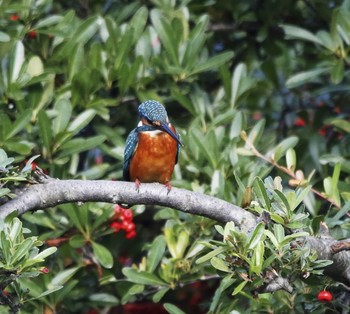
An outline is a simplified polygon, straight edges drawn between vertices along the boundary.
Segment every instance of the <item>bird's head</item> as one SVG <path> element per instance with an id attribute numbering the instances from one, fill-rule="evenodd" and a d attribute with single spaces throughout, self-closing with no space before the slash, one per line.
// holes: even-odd
<path id="1" fill-rule="evenodd" d="M 139 105 L 138 109 L 140 118 L 140 122 L 139 125 L 145 125 L 152 126 L 156 129 L 158 129 L 167 133 L 173 138 L 181 145 L 183 145 L 179 137 L 170 127 L 170 125 L 166 110 L 162 104 L 157 101 L 153 100 L 147 100 Z"/>

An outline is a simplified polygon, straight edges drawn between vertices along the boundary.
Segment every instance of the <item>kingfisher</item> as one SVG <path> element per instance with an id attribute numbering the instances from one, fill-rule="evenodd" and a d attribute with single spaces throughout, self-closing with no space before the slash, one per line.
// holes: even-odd
<path id="1" fill-rule="evenodd" d="M 140 120 L 136 128 L 131 131 L 127 138 L 124 154 L 123 172 L 124 180 L 129 181 L 134 181 L 138 190 L 140 183 L 146 183 L 157 182 L 166 185 L 169 193 L 171 187 L 170 180 L 176 163 L 177 163 L 181 145 L 183 146 L 179 135 L 174 127 L 169 121 L 166 110 L 162 104 L 154 100 L 147 100 L 139 105 L 138 110 Z"/>

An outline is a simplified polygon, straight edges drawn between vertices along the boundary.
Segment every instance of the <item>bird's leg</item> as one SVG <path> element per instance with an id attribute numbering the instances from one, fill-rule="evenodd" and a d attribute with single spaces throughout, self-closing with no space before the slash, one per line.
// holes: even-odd
<path id="1" fill-rule="evenodd" d="M 136 177 L 135 184 L 137 192 L 139 192 L 140 185 L 141 183 L 139 179 L 137 178 Z"/>
<path id="2" fill-rule="evenodd" d="M 166 186 L 168 191 L 167 193 L 168 195 L 170 191 L 172 187 L 172 186 L 170 182 L 171 181 L 166 181 L 165 183 L 165 187 Z"/>

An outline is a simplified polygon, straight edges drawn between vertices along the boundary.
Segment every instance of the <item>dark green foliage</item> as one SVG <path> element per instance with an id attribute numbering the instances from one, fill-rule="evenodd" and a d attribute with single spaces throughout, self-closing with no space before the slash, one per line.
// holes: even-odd
<path id="1" fill-rule="evenodd" d="M 164 104 L 185 145 L 174 172 L 172 185 L 212 195 L 244 207 L 258 215 L 269 215 L 271 222 L 266 226 L 261 222 L 248 236 L 231 223 L 221 226 L 206 218 L 189 216 L 166 208 L 135 208 L 136 239 L 127 240 L 123 232 L 113 233 L 109 223 L 114 219 L 112 206 L 104 204 L 67 205 L 23 216 L 23 224 L 47 244 L 60 246 L 54 258 L 45 259 L 50 274 L 39 274 L 35 263 L 28 268 L 39 240 L 18 233 L 17 246 L 11 261 L 7 258 L 9 247 L 5 225 L 0 226 L 1 242 L 0 271 L 19 272 L 16 278 L 0 286 L 14 296 L 14 304 L 22 304 L 22 312 L 84 313 L 93 308 L 100 310 L 139 300 L 161 302 L 169 313 L 195 312 L 228 313 L 232 311 L 290 313 L 335 311 L 342 306 L 337 297 L 328 305 L 318 303 L 316 294 L 327 286 L 341 295 L 341 286 L 321 274 L 328 261 L 321 260 L 295 239 L 319 233 L 321 220 L 326 222 L 334 238 L 349 238 L 350 164 L 349 81 L 350 1 L 228 1 L 194 0 L 110 1 L 41 1 L 3 0 L 0 5 L 0 200 L 11 195 L 10 190 L 32 180 L 33 160 L 53 178 L 121 179 L 124 146 L 127 134 L 137 124 L 137 107 L 143 100 L 154 99 Z M 264 291 L 267 276 L 275 273 L 288 280 L 290 285 L 273 294 Z M 181 297 L 181 291 L 194 287 L 203 294 L 196 300 Z M 6 222 L 24 231 L 18 219 Z"/>

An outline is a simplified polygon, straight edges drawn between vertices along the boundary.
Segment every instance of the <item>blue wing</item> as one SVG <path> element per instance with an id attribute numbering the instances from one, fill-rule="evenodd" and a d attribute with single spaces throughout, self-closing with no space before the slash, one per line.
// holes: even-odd
<path id="1" fill-rule="evenodd" d="M 124 180 L 129 181 L 130 181 L 130 176 L 129 172 L 130 164 L 132 157 L 135 151 L 138 144 L 138 128 L 135 128 L 135 129 L 131 131 L 127 138 L 124 152 L 123 173 Z"/>
<path id="2" fill-rule="evenodd" d="M 182 145 L 179 143 L 178 143 L 177 147 L 177 151 L 176 155 L 175 164 L 177 164 L 180 152 L 180 149 Z M 181 142 L 181 138 L 179 133 L 177 133 L 178 136 Z"/>

